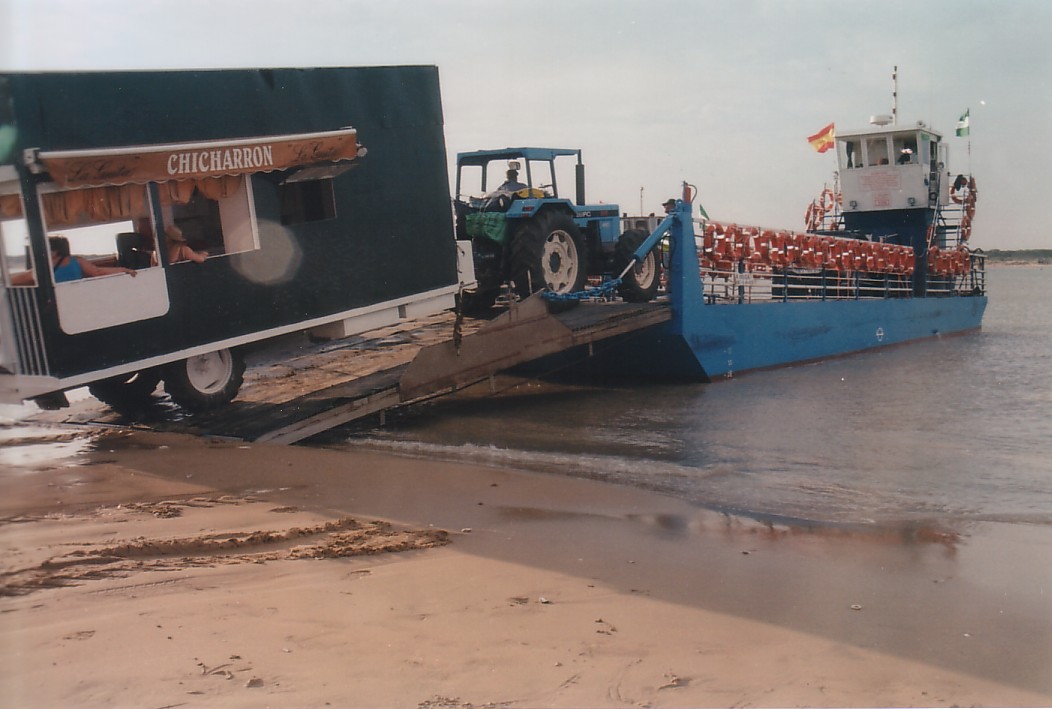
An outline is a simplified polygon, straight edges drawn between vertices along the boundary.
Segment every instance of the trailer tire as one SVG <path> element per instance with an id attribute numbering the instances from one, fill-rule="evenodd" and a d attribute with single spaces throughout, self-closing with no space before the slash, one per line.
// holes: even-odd
<path id="1" fill-rule="evenodd" d="M 656 296 L 660 284 L 662 265 L 658 244 L 642 260 L 626 273 L 618 289 L 619 293 L 624 300 L 630 302 L 648 302 Z M 641 230 L 628 230 L 621 235 L 615 247 L 614 257 L 615 273 L 620 274 L 632 260 L 634 252 L 644 243 L 649 235 Z"/>
<path id="2" fill-rule="evenodd" d="M 222 406 L 231 401 L 237 394 L 243 381 L 245 366 L 244 359 L 236 349 L 222 349 L 203 355 L 199 355 L 167 365 L 163 374 L 165 390 L 178 405 L 191 412 L 202 412 Z"/>
<path id="3" fill-rule="evenodd" d="M 161 380 L 162 375 L 159 368 L 152 368 L 136 372 L 106 379 L 88 385 L 89 393 L 97 399 L 119 412 L 132 408 L 145 405 Z"/>
<path id="4" fill-rule="evenodd" d="M 546 289 L 557 294 L 565 294 L 582 290 L 588 274 L 586 245 L 581 231 L 568 215 L 550 212 L 539 216 L 525 223 L 518 231 L 512 244 L 510 258 L 512 280 L 520 297 L 525 298 L 534 292 Z"/>

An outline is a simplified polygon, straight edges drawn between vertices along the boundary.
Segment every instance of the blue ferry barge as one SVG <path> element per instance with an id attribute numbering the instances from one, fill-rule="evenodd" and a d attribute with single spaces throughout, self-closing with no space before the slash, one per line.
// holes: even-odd
<path id="1" fill-rule="evenodd" d="M 807 231 L 797 232 L 707 221 L 692 217 L 693 190 L 687 185 L 673 212 L 658 225 L 657 218 L 629 218 L 628 226 L 653 232 L 636 253 L 639 259 L 666 238 L 667 295 L 672 311 L 671 321 L 619 341 L 617 348 L 604 352 L 600 366 L 623 371 L 629 362 L 633 371 L 653 377 L 707 381 L 748 371 L 822 359 L 927 338 L 979 330 L 987 303 L 984 255 L 968 246 L 978 193 L 974 177 L 946 171 L 947 149 L 940 134 L 920 124 L 907 129 L 882 121 L 871 128 L 843 133 L 836 140 L 839 167 L 837 184 L 807 207 Z"/>

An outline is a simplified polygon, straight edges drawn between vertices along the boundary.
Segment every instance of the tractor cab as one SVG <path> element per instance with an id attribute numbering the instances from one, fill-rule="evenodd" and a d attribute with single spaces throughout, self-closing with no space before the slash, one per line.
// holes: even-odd
<path id="1" fill-rule="evenodd" d="M 485 150 L 457 154 L 456 200 L 472 207 L 506 210 L 515 199 L 568 199 L 569 190 L 564 187 L 560 197 L 560 188 L 570 177 L 563 168 L 564 161 L 556 161 L 561 157 L 576 157 L 575 171 L 572 178 L 576 188 L 575 203 L 582 206 L 585 202 L 584 187 L 584 168 L 580 150 L 539 148 L 509 148 L 498 150 Z M 499 203 L 491 204 L 491 200 L 499 200 L 502 194 L 507 197 Z"/>

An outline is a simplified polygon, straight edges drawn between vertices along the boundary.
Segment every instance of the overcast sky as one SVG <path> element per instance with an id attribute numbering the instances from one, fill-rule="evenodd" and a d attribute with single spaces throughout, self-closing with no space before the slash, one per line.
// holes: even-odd
<path id="1" fill-rule="evenodd" d="M 805 139 L 832 120 L 840 129 L 863 128 L 872 114 L 891 113 L 892 68 L 898 65 L 900 125 L 922 120 L 948 137 L 953 172 L 974 172 L 980 191 L 972 245 L 987 248 L 1052 248 L 1044 201 L 1052 195 L 1052 145 L 1045 133 L 1052 114 L 1052 3 L 1047 0 L 854 2 L 850 0 L 700 2 L 687 0 L 494 2 L 469 0 L 0 0 L 0 70 L 187 68 L 433 64 L 440 67 L 448 153 L 520 145 L 584 148 L 591 201 L 618 202 L 623 212 L 640 212 L 652 212 L 686 180 L 698 186 L 700 200 L 713 218 L 802 230 L 806 204 L 834 177 L 834 153 L 816 154 Z M 967 140 L 952 136 L 957 119 L 968 108 L 971 112 L 971 157 Z"/>

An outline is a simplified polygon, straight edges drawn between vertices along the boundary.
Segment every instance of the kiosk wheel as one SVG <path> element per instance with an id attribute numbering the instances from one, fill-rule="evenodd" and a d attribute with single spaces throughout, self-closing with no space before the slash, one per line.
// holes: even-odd
<path id="1" fill-rule="evenodd" d="M 161 380 L 161 371 L 156 367 L 102 380 L 88 385 L 89 393 L 100 401 L 119 411 L 126 408 L 140 406 L 148 403 L 152 394 Z"/>
<path id="2" fill-rule="evenodd" d="M 164 389 L 179 406 L 193 412 L 200 412 L 216 408 L 230 402 L 237 394 L 243 381 L 245 363 L 240 353 L 231 349 L 222 349 L 167 365 L 164 372 Z"/>

